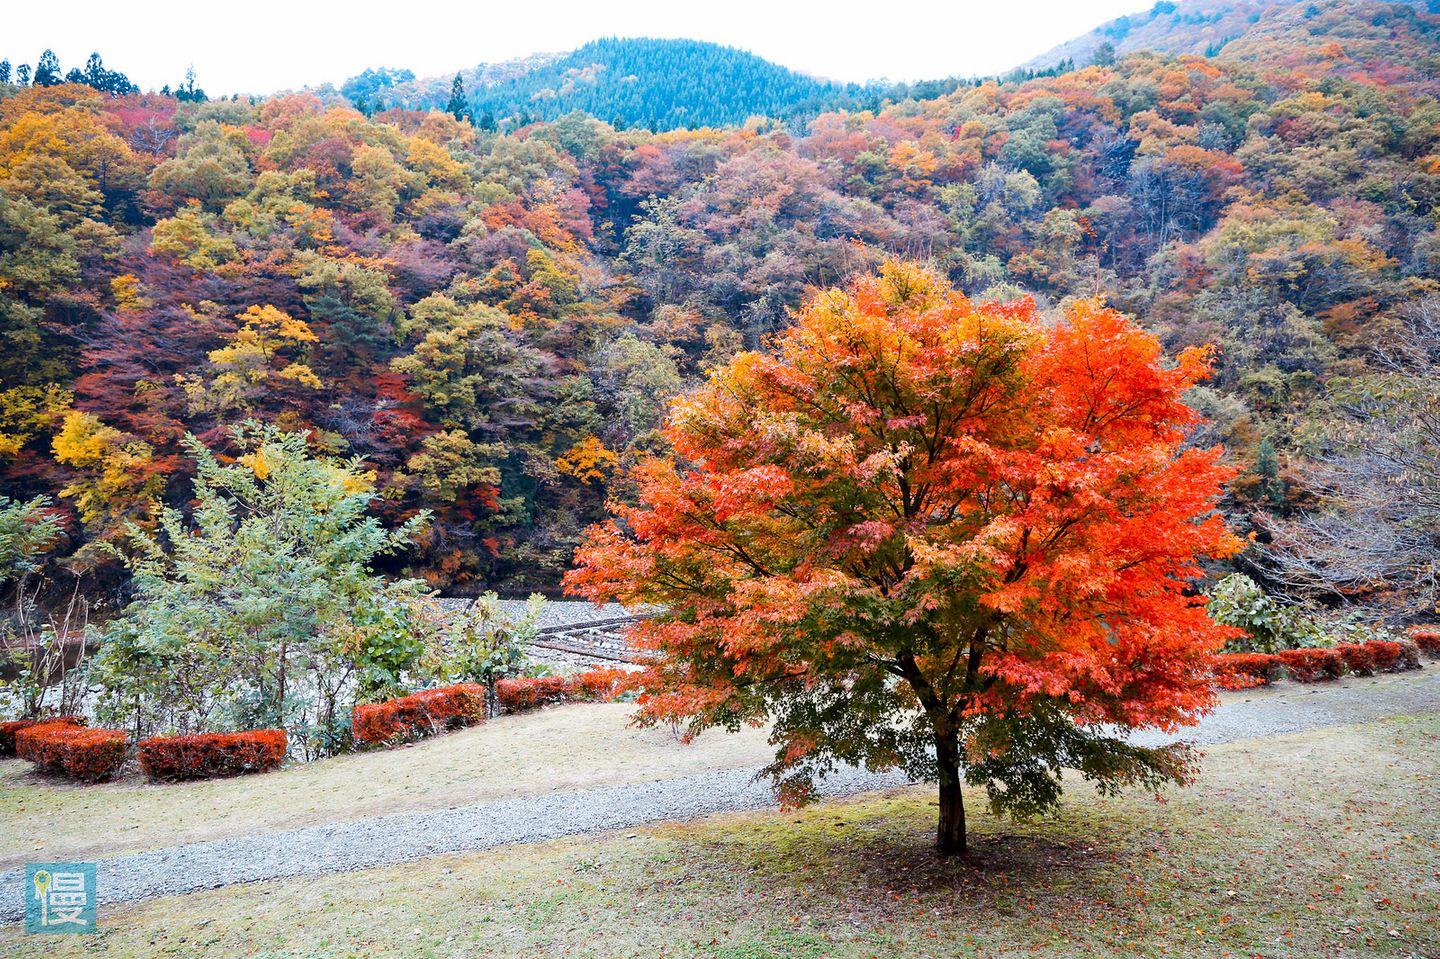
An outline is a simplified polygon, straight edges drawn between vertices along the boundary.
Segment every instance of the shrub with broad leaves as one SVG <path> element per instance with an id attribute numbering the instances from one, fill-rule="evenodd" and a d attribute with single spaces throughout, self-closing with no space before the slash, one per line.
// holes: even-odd
<path id="1" fill-rule="evenodd" d="M 1226 653 L 1274 653 L 1281 650 L 1323 645 L 1323 636 L 1316 624 L 1300 610 L 1283 604 L 1267 594 L 1249 577 L 1239 572 L 1223 578 L 1211 592 L 1206 608 L 1215 622 L 1242 630 L 1244 634 L 1227 640 L 1225 648 Z"/>
<path id="2" fill-rule="evenodd" d="M 435 670 L 456 680 L 480 683 L 490 688 L 499 680 L 521 676 L 528 664 L 525 648 L 535 637 L 544 602 L 542 595 L 532 594 L 527 600 L 525 612 L 516 618 L 502 611 L 497 593 L 487 592 L 474 600 L 465 610 L 453 616 L 442 632 L 441 647 L 444 662 Z"/>

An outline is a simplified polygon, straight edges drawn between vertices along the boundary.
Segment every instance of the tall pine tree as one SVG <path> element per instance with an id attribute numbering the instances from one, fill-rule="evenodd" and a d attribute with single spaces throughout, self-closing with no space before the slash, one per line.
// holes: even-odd
<path id="1" fill-rule="evenodd" d="M 454 78 L 452 85 L 450 97 L 445 110 L 458 120 L 470 120 L 468 100 L 461 75 L 457 73 Z"/>
<path id="2" fill-rule="evenodd" d="M 41 55 L 34 71 L 33 82 L 34 86 L 51 86 L 64 82 L 58 58 L 52 50 L 47 49 Z"/>

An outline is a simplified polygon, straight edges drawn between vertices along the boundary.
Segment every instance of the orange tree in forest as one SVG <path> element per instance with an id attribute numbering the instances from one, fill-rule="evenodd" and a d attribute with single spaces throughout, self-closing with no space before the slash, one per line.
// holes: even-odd
<path id="1" fill-rule="evenodd" d="M 1151 748 L 1128 743 L 1123 732 L 1146 727 L 1169 731 L 1193 722 L 1213 704 L 1208 659 L 1229 633 L 1211 620 L 1189 584 L 1202 557 L 1230 555 L 1241 546 L 1213 509 L 1229 475 L 1218 450 L 1183 449 L 1186 428 L 1197 420 L 1181 393 L 1208 374 L 1207 352 L 1192 348 L 1167 367 L 1155 339 L 1094 302 L 1075 304 L 1057 326 L 1040 321 L 1031 302 L 975 305 L 920 266 L 890 261 L 879 275 L 813 298 L 769 354 L 742 353 L 672 409 L 666 432 L 675 453 L 637 466 L 638 506 L 614 506 L 619 518 L 589 530 L 566 587 L 593 600 L 659 604 L 665 612 L 634 627 L 634 641 L 654 655 L 643 678 L 642 722 L 681 721 L 692 731 L 772 720 L 776 760 L 768 769 L 784 801 L 801 802 L 813 795 L 815 777 L 844 762 L 939 782 L 938 851 L 945 855 L 967 850 L 961 782 L 985 789 L 994 811 L 1022 817 L 1050 811 L 1060 801 L 1062 768 L 1074 769 L 1104 792 L 1188 780 L 1194 755 L 1183 743 Z"/>

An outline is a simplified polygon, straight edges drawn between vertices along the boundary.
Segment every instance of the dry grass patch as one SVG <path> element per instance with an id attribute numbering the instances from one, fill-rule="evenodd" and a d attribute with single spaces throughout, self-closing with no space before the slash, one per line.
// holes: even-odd
<path id="1" fill-rule="evenodd" d="M 516 847 L 347 874 L 236 887 L 101 911 L 101 935 L 46 941 L 46 955 L 126 957 L 217 955 L 271 959 L 349 959 L 355 957 L 695 956 L 722 959 L 781 957 L 1085 956 L 1312 957 L 1432 957 L 1440 953 L 1440 780 L 1433 758 L 1440 717 L 1426 716 L 1214 747 L 1201 782 L 1159 804 L 1145 795 L 1101 802 L 1078 789 L 1058 819 L 1022 827 L 975 814 L 976 853 L 971 862 L 938 862 L 927 852 L 934 812 L 928 788 L 828 803 L 794 814 L 737 814 L 607 836 Z M 35 946 L 12 929 L 0 931 L 0 954 L 22 956 Z"/>

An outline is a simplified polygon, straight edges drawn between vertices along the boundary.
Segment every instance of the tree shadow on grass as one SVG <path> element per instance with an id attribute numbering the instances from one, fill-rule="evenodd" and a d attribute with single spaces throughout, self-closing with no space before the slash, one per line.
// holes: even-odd
<path id="1" fill-rule="evenodd" d="M 22 787 L 42 787 L 61 790 L 93 790 L 97 787 L 102 787 L 122 783 L 129 785 L 142 781 L 137 767 L 132 768 L 132 764 L 128 764 L 119 772 L 111 778 L 98 781 L 80 780 L 63 772 L 32 765 L 5 778 L 4 785 L 11 788 Z"/>
<path id="2" fill-rule="evenodd" d="M 975 825 L 968 856 L 941 859 L 934 851 L 930 806 L 893 804 L 878 815 L 855 816 L 828 810 L 810 811 L 750 829 L 736 830 L 688 847 L 667 876 L 654 876 L 652 888 L 685 886 L 690 895 L 714 901 L 726 898 L 781 911 L 804 911 L 813 917 L 869 922 L 903 912 L 913 913 L 918 903 L 938 917 L 1003 913 L 1024 908 L 1027 901 L 1094 902 L 1115 896 L 1124 882 L 1124 870 L 1116 866 L 1152 837 L 1126 823 L 1090 816 L 1018 826 L 986 818 Z"/>
<path id="3" fill-rule="evenodd" d="M 830 860 L 836 865 L 849 860 L 840 870 L 869 885 L 902 895 L 960 889 L 972 893 L 992 887 L 1047 889 L 1057 877 L 1071 883 L 1116 861 L 1126 844 L 1119 835 L 1089 832 L 1084 839 L 1060 837 L 1044 830 L 989 832 L 972 836 L 967 856 L 938 857 L 929 833 L 915 833 L 879 838 L 858 848 L 835 850 Z"/>

